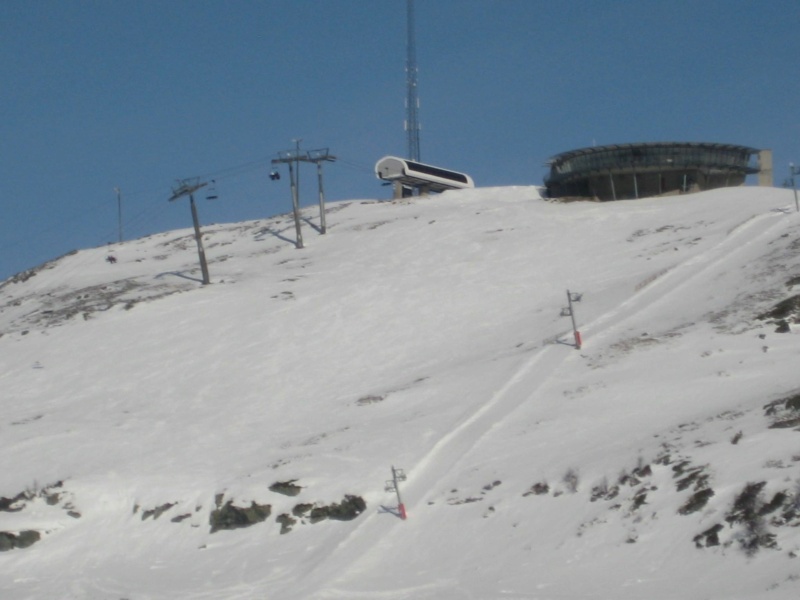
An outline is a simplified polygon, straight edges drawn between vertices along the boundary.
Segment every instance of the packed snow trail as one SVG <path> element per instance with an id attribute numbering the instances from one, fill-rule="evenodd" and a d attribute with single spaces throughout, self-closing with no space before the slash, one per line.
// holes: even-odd
<path id="1" fill-rule="evenodd" d="M 361 561 L 374 566 L 393 563 L 390 538 L 397 527 L 419 527 L 413 521 L 415 514 L 426 500 L 427 493 L 436 488 L 446 474 L 456 472 L 466 456 L 471 453 L 492 430 L 511 417 L 520 406 L 535 399 L 537 390 L 543 387 L 565 361 L 576 356 L 567 342 L 553 342 L 563 335 L 547 337 L 533 356 L 521 361 L 517 359 L 506 380 L 488 400 L 437 441 L 414 465 L 406 466 L 407 480 L 402 487 L 406 507 L 412 522 L 402 523 L 385 512 L 372 512 L 332 548 L 325 548 L 299 587 L 296 583 L 284 592 L 298 598 L 358 597 L 358 593 L 344 588 L 351 572 L 362 572 Z M 637 289 L 629 299 L 581 326 L 586 343 L 594 344 L 610 335 L 629 321 L 682 293 L 696 278 L 704 276 L 716 266 L 741 252 L 782 224 L 785 211 L 773 211 L 752 217 L 731 229 L 724 238 L 702 253 L 691 256 Z M 325 561 L 334 553 L 352 553 L 346 561 L 349 566 L 343 571 L 341 562 L 333 561 L 329 568 Z M 412 597 L 420 590 L 408 590 L 408 596 L 401 594 L 396 597 Z"/>

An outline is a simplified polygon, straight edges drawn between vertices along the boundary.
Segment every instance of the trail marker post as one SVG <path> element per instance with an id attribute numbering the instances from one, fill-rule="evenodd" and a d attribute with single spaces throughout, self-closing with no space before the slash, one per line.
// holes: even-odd
<path id="1" fill-rule="evenodd" d="M 583 295 L 579 293 L 574 293 L 567 290 L 568 306 L 563 308 L 562 307 L 561 316 L 570 316 L 572 324 L 575 346 L 576 349 L 580 350 L 582 345 L 581 335 L 577 328 L 574 310 L 574 303 L 580 301 Z"/>
<path id="2" fill-rule="evenodd" d="M 391 467 L 392 473 L 392 479 L 386 482 L 385 491 L 392 491 L 396 492 L 398 503 L 398 509 L 400 517 L 403 521 L 407 519 L 406 509 L 401 497 L 399 486 L 399 482 L 404 481 L 407 479 L 406 475 L 402 469 L 397 469 L 393 466 Z"/>

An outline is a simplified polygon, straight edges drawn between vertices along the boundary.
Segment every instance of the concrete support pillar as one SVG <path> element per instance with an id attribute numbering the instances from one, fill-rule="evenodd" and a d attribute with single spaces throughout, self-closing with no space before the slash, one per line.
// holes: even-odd
<path id="1" fill-rule="evenodd" d="M 771 187 L 774 185 L 773 180 L 773 169 L 772 150 L 761 150 L 758 155 L 758 167 L 759 165 L 758 182 L 758 186 Z"/>

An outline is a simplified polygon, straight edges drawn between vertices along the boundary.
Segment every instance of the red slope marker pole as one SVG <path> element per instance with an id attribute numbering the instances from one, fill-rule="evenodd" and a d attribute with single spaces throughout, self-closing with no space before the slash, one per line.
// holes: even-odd
<path id="1" fill-rule="evenodd" d="M 573 304 L 573 301 L 579 301 L 582 294 L 572 293 L 567 289 L 568 305 L 568 312 L 572 322 L 575 344 L 575 348 L 579 350 L 581 349 L 582 343 L 581 335 L 577 328 L 576 323 Z"/>
<path id="2" fill-rule="evenodd" d="M 407 520 L 407 512 L 400 493 L 399 484 L 400 481 L 406 481 L 406 476 L 402 469 L 397 469 L 392 465 L 392 480 L 386 482 L 386 490 L 396 492 L 398 503 L 398 509 L 401 520 Z"/>

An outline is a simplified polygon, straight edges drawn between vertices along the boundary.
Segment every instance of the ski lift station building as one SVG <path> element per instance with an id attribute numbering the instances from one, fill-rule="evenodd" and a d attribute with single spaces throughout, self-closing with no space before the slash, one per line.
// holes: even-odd
<path id="1" fill-rule="evenodd" d="M 590 147 L 570 151 L 551 157 L 546 164 L 549 168 L 549 174 L 545 179 L 548 197 L 574 197 L 601 200 L 615 200 L 687 193 L 723 187 L 743 185 L 748 175 L 759 174 L 759 185 L 772 185 L 772 162 L 771 151 L 730 144 L 687 142 L 664 142 L 660 143 L 636 143 Z"/>

